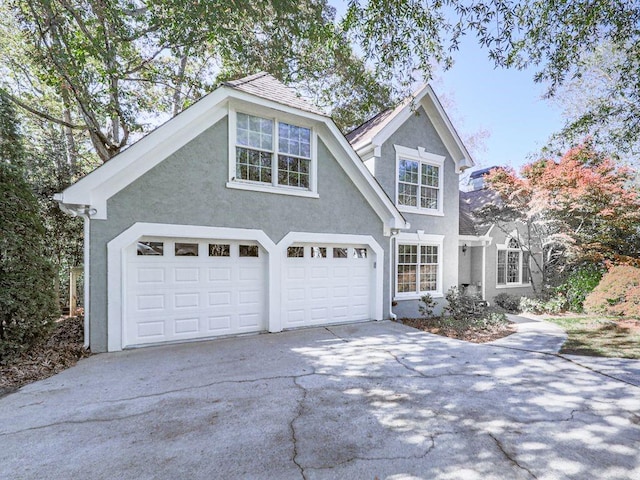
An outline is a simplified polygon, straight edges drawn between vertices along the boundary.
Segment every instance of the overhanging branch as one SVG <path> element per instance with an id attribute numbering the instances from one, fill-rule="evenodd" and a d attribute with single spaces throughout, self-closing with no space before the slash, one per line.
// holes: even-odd
<path id="1" fill-rule="evenodd" d="M 54 123 L 64 126 L 68 128 L 80 130 L 85 130 L 88 128 L 84 125 L 79 125 L 70 123 L 60 119 L 54 117 L 44 112 L 38 110 L 30 106 L 7 92 L 3 90 L 0 90 L 0 95 L 12 102 L 21 108 L 37 116 L 45 119 Z"/>

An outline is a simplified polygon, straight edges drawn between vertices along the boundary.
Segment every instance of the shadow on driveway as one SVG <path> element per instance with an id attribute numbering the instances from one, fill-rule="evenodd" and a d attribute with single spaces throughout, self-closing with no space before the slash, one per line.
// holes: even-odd
<path id="1" fill-rule="evenodd" d="M 71 369 L 0 399 L 0 478 L 87 478 L 398 479 L 640 479 L 640 388 L 552 354 L 532 352 L 498 344 L 477 345 L 432 335 L 393 322 L 376 322 L 150 348 L 92 356 Z"/>

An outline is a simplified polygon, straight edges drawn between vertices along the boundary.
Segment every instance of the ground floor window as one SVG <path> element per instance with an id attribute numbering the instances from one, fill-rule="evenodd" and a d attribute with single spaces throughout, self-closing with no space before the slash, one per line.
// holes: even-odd
<path id="1" fill-rule="evenodd" d="M 440 261 L 441 249 L 440 245 L 399 243 L 397 249 L 397 257 L 396 290 L 398 294 L 420 294 L 431 293 L 440 291 Z"/>
<path id="2" fill-rule="evenodd" d="M 523 251 L 518 241 L 510 238 L 506 245 L 502 246 L 498 246 L 497 259 L 497 285 L 514 285 L 529 284 L 531 280 L 530 267 L 530 256 L 529 252 Z"/>

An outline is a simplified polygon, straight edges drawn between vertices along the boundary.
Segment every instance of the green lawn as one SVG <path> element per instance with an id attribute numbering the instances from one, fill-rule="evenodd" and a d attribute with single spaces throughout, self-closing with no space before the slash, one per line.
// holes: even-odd
<path id="1" fill-rule="evenodd" d="M 547 317 L 544 320 L 557 324 L 567 332 L 568 338 L 559 353 L 607 357 L 640 359 L 640 323 L 636 320 L 590 316 L 571 317 L 565 316 Z"/>

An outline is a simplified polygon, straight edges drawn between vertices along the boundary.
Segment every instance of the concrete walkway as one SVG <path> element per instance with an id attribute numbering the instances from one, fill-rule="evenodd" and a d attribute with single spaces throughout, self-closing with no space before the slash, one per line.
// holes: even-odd
<path id="1" fill-rule="evenodd" d="M 15 479 L 176 479 L 480 479 L 640 479 L 640 388 L 555 354 L 541 336 L 544 325 L 528 325 L 522 333 L 490 344 L 476 345 L 420 332 L 394 322 L 376 322 L 141 349 L 89 357 L 73 368 L 0 399 L 0 478 Z M 638 362 L 624 366 L 636 384 Z M 535 340 L 540 335 L 540 344 L 526 343 L 526 335 Z"/>

